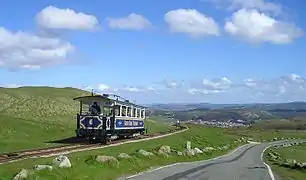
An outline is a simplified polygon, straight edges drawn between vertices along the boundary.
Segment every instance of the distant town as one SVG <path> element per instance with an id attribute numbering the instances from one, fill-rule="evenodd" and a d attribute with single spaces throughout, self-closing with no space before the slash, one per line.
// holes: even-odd
<path id="1" fill-rule="evenodd" d="M 191 120 L 185 121 L 194 124 L 199 124 L 211 126 L 224 128 L 241 127 L 246 127 L 250 126 L 250 123 L 248 121 L 242 120 L 235 120 L 221 121 L 213 120 L 207 121 L 199 119 L 197 120 Z"/>

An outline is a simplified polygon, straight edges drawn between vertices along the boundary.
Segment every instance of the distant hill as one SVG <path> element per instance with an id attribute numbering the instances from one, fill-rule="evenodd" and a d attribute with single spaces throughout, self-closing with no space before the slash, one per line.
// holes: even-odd
<path id="1" fill-rule="evenodd" d="M 306 119 L 306 102 L 292 102 L 290 103 L 283 103 L 249 104 L 210 104 L 206 103 L 192 104 L 175 104 L 175 106 L 172 104 L 157 105 L 153 105 L 153 114 L 169 114 L 173 117 L 183 120 L 198 119 L 207 120 L 211 120 L 226 121 L 230 119 L 234 119 L 235 120 L 240 119 L 250 121 L 278 119 L 282 118 L 287 119 Z"/>

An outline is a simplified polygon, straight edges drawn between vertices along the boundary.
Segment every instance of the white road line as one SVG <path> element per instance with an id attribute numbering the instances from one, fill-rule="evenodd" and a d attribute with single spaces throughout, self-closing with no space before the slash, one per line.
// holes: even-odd
<path id="1" fill-rule="evenodd" d="M 267 167 L 269 175 L 271 179 L 271 180 L 275 180 L 275 178 L 271 168 L 268 164 L 266 164 L 263 158 L 264 154 L 265 151 L 272 146 L 274 145 L 270 145 L 268 146 L 262 151 L 261 155 L 261 159 L 264 165 Z"/>

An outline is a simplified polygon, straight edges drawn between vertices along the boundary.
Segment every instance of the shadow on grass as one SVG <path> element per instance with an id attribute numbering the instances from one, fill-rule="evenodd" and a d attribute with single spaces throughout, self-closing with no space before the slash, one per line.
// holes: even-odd
<path id="1" fill-rule="evenodd" d="M 46 143 L 50 143 L 63 144 L 87 144 L 89 143 L 88 139 L 79 137 L 71 137 L 67 138 L 56 140 L 44 142 Z"/>

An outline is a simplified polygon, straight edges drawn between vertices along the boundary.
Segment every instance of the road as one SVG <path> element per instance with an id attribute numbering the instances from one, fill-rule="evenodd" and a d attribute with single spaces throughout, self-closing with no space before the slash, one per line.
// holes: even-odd
<path id="1" fill-rule="evenodd" d="M 256 143 L 252 143 L 245 145 L 226 155 L 210 160 L 186 163 L 179 163 L 149 171 L 136 175 L 127 178 L 125 179 L 132 180 L 275 180 L 275 176 L 273 174 L 270 167 L 266 166 L 262 159 L 262 154 L 265 149 L 272 145 L 277 145 L 292 142 L 300 142 L 303 140 L 287 140 L 283 141 L 280 141 L 260 144 Z"/>

